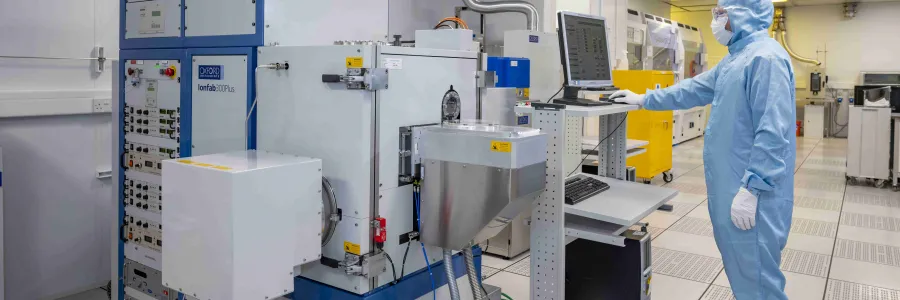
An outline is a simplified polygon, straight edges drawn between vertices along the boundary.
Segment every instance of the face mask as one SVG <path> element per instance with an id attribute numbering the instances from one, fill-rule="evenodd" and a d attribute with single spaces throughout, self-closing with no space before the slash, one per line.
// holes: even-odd
<path id="1" fill-rule="evenodd" d="M 733 35 L 733 32 L 729 31 L 725 28 L 728 21 L 727 15 L 723 15 L 715 19 L 711 22 L 711 26 L 712 32 L 716 40 L 721 44 L 727 46 Z"/>

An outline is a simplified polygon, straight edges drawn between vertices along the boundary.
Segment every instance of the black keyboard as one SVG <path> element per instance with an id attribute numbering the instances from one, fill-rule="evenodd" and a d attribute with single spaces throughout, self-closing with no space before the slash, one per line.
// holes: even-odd
<path id="1" fill-rule="evenodd" d="M 609 185 L 601 181 L 591 177 L 579 174 L 568 179 L 566 179 L 565 186 L 565 203 L 568 204 L 573 205 L 609 189 Z"/>

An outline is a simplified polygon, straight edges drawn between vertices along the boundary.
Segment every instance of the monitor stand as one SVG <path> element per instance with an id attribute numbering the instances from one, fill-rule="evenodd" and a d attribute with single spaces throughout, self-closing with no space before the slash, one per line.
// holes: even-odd
<path id="1" fill-rule="evenodd" d="M 602 106 L 609 105 L 612 103 L 605 101 L 601 101 L 593 100 L 582 98 L 578 98 L 579 87 L 575 87 L 565 86 L 563 93 L 563 98 L 558 98 L 553 100 L 554 103 L 569 105 L 582 106 Z"/>

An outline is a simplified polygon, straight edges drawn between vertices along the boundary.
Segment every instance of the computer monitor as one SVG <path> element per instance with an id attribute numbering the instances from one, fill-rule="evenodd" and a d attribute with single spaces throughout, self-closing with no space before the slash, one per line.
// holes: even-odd
<path id="1" fill-rule="evenodd" d="M 608 42 L 606 22 L 604 17 L 561 11 L 558 15 L 560 50 L 566 86 L 581 88 L 604 88 L 612 86 L 612 65 L 610 59 L 610 51 Z"/>

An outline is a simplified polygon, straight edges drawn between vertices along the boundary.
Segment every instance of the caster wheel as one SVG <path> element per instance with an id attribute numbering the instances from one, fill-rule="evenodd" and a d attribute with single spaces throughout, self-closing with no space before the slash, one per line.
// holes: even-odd
<path id="1" fill-rule="evenodd" d="M 674 176 L 671 172 L 663 172 L 663 180 L 667 183 L 673 182 Z"/>
<path id="2" fill-rule="evenodd" d="M 900 191 L 900 186 L 892 186 L 892 191 L 896 192 Z"/>
<path id="3" fill-rule="evenodd" d="M 644 184 L 649 184 L 647 185 L 651 184 L 651 181 L 647 180 L 646 180 L 643 181 Z"/>
<path id="4" fill-rule="evenodd" d="M 875 180 L 874 185 L 877 188 L 883 188 L 885 186 L 886 182 L 885 180 Z"/>

